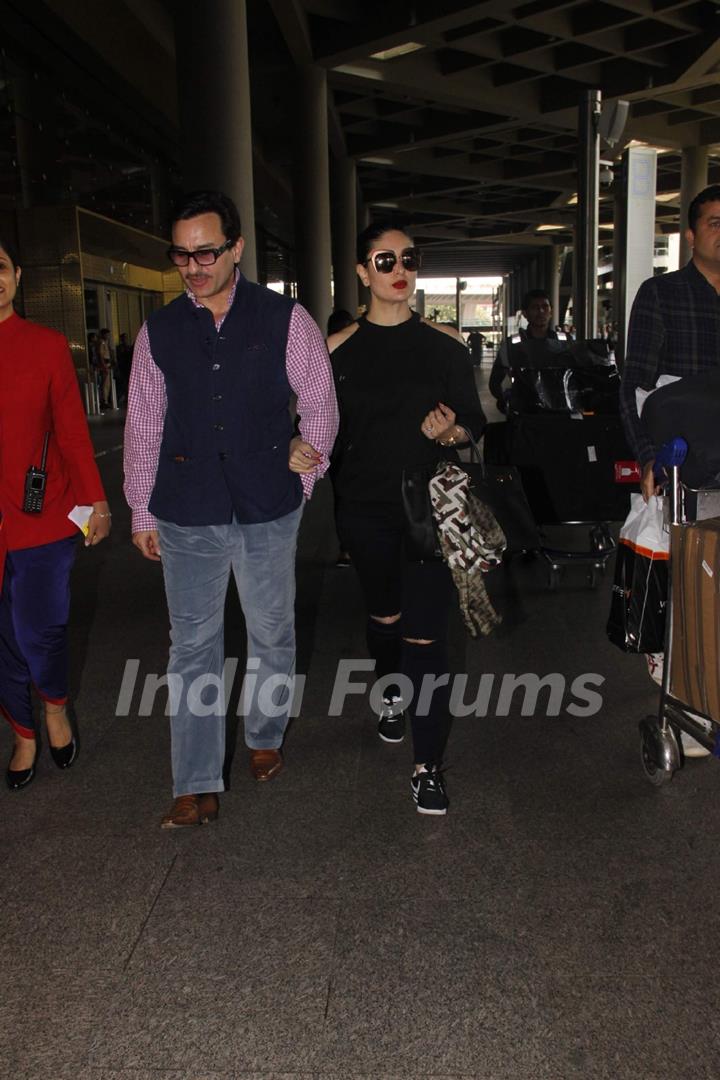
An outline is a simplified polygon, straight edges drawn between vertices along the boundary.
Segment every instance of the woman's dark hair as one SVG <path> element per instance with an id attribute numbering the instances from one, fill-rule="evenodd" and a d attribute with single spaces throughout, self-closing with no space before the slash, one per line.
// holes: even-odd
<path id="1" fill-rule="evenodd" d="M 707 187 L 698 193 L 691 202 L 688 209 L 688 225 L 691 231 L 695 233 L 698 220 L 700 216 L 700 210 L 701 206 L 709 202 L 720 202 L 720 184 L 714 184 Z"/>
<path id="2" fill-rule="evenodd" d="M 367 262 L 368 255 L 374 244 L 382 235 L 389 231 L 398 231 L 407 234 L 406 229 L 401 225 L 390 220 L 386 220 L 372 223 L 358 235 L 356 245 L 357 263 L 363 265 Z"/>
<path id="3" fill-rule="evenodd" d="M 171 229 L 177 221 L 187 220 L 206 213 L 216 213 L 220 218 L 222 230 L 226 240 L 235 243 L 241 235 L 241 222 L 237 208 L 232 200 L 222 192 L 211 190 L 198 190 L 184 195 L 174 207 L 170 223 Z"/>
<path id="4" fill-rule="evenodd" d="M 20 266 L 18 254 L 16 246 L 11 242 L 0 236 L 0 247 L 7 255 L 12 265 L 13 269 L 16 269 Z"/>

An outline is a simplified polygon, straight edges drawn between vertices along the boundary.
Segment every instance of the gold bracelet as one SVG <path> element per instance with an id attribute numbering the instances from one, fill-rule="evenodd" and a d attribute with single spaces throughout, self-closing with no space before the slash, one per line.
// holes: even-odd
<path id="1" fill-rule="evenodd" d="M 440 439 L 436 440 L 438 444 L 444 447 L 451 447 L 455 445 L 459 441 L 457 436 L 453 433 L 447 440 L 448 441 L 442 442 Z"/>

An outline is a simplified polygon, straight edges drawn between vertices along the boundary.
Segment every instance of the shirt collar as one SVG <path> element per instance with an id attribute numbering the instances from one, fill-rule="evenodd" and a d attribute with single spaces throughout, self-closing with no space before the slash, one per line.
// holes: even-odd
<path id="1" fill-rule="evenodd" d="M 228 299 L 226 308 L 221 317 L 224 318 L 230 309 L 234 301 L 240 274 L 238 266 L 234 266 L 234 281 Z M 205 306 L 197 299 L 189 287 L 185 290 L 187 296 L 195 308 L 201 308 Z"/>
<path id="2" fill-rule="evenodd" d="M 718 295 L 716 288 L 705 276 L 699 269 L 695 263 L 692 257 L 686 265 L 685 269 L 692 282 L 696 285 L 704 286 L 711 289 L 716 298 Z"/>
<path id="3" fill-rule="evenodd" d="M 20 316 L 14 310 L 11 315 L 4 320 L 0 321 L 0 333 L 3 337 L 8 338 L 13 335 L 19 329 L 23 322 Z"/>

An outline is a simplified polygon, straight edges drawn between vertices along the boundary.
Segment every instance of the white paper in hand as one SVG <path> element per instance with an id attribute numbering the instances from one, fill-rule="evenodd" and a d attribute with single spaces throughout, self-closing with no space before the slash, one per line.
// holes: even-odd
<path id="1" fill-rule="evenodd" d="M 76 505 L 68 514 L 68 519 L 80 529 L 84 536 L 87 536 L 89 531 L 89 518 L 93 511 L 92 506 L 82 506 Z"/>

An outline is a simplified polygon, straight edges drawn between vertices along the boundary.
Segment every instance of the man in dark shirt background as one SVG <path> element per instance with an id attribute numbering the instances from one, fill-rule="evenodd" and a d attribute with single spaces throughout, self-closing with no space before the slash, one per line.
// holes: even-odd
<path id="1" fill-rule="evenodd" d="M 627 438 L 642 468 L 642 490 L 646 500 L 655 490 L 653 467 L 657 449 L 646 420 L 638 414 L 636 390 L 652 391 L 663 374 L 683 378 L 720 367 L 720 184 L 706 187 L 695 197 L 689 207 L 686 237 L 693 248 L 692 259 L 680 270 L 648 279 L 641 285 L 634 302 L 629 323 L 626 353 L 621 388 L 621 413 Z"/>
<path id="2" fill-rule="evenodd" d="M 521 311 L 528 323 L 527 328 L 519 330 L 517 334 L 505 339 L 501 345 L 491 371 L 488 385 L 491 393 L 496 400 L 498 408 L 502 413 L 506 411 L 505 391 L 510 367 L 510 352 L 512 345 L 530 339 L 565 339 L 567 335 L 554 331 L 551 326 L 552 308 L 549 295 L 544 289 L 534 289 L 527 292 L 522 299 Z"/>

